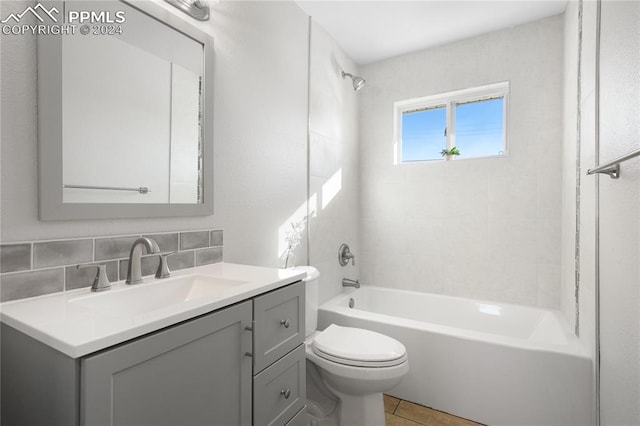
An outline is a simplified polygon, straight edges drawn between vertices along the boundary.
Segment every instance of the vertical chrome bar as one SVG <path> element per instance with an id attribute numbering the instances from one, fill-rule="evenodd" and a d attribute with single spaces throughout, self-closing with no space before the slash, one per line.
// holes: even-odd
<path id="1" fill-rule="evenodd" d="M 580 206 L 581 184 L 581 113 L 582 109 L 581 102 L 581 78 L 582 50 L 583 4 L 583 0 L 580 0 L 578 8 L 578 41 L 577 92 L 576 105 L 577 109 L 576 114 L 576 168 L 575 209 L 576 207 L 575 218 L 574 277 L 574 307 L 575 311 L 574 322 L 574 331 L 576 336 L 580 337 L 580 307 L 579 300 L 580 278 Z"/>
<path id="2" fill-rule="evenodd" d="M 600 214 L 599 176 L 596 176 L 595 187 L 595 281 L 595 289 L 594 293 L 595 301 L 595 366 L 595 411 L 596 417 L 595 422 L 596 426 L 600 426 L 601 422 L 600 404 L 601 400 L 600 396 L 601 388 L 600 351 Z M 601 9 L 602 5 L 601 0 L 597 0 L 596 23 L 595 82 L 595 158 L 596 164 L 599 164 L 600 156 L 600 63 L 601 31 Z"/>

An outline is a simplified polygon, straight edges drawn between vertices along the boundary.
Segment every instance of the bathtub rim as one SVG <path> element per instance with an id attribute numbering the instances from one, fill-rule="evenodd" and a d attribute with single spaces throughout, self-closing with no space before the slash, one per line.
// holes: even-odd
<path id="1" fill-rule="evenodd" d="M 561 354 L 574 356 L 591 361 L 588 352 L 579 339 L 571 330 L 568 323 L 560 311 L 530 306 L 461 297 L 371 285 L 366 285 L 358 289 L 350 288 L 326 301 L 319 306 L 319 312 L 326 311 L 363 320 L 367 320 L 382 324 L 386 324 L 434 333 L 472 341 L 490 343 L 506 347 Z M 491 333 L 465 329 L 415 320 L 354 308 L 348 308 L 346 301 L 359 291 L 368 289 L 381 289 L 387 291 L 396 291 L 412 295 L 432 297 L 492 304 L 502 306 L 507 306 L 517 309 L 525 309 L 539 311 L 553 315 L 562 328 L 562 332 L 567 341 L 566 345 L 535 341 Z"/>

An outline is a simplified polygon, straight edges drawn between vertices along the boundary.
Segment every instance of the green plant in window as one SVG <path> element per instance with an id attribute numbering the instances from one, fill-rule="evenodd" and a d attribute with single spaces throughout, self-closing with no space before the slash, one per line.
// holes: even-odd
<path id="1" fill-rule="evenodd" d="M 444 157 L 449 156 L 455 156 L 460 155 L 460 152 L 457 147 L 455 147 L 455 146 L 448 150 L 447 149 L 443 149 L 440 154 Z"/>

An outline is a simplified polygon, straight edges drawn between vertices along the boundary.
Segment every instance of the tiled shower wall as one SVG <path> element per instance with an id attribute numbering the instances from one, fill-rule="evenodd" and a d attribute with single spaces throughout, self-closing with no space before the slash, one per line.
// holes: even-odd
<path id="1" fill-rule="evenodd" d="M 96 273 L 94 269 L 76 269 L 77 264 L 103 264 L 107 266 L 107 275 L 110 282 L 125 280 L 127 271 L 129 252 L 134 241 L 141 236 L 147 237 L 156 241 L 162 253 L 176 252 L 168 257 L 169 270 L 179 270 L 223 261 L 223 230 L 199 230 L 197 231 L 126 235 L 57 240 L 24 242 L 0 245 L 0 302 L 8 301 L 91 286 Z M 157 254 L 142 256 L 142 272 L 144 276 L 154 274 L 158 266 L 159 258 Z"/>
<path id="2" fill-rule="evenodd" d="M 341 278 L 359 279 L 360 253 L 358 230 L 359 192 L 358 169 L 358 119 L 357 108 L 359 92 L 354 92 L 351 83 L 339 77 L 341 69 L 357 74 L 357 66 L 323 28 L 315 20 L 311 25 L 310 119 L 309 126 L 310 135 L 309 164 L 311 209 L 317 213 L 310 222 L 309 262 L 320 271 L 319 301 L 325 301 L 342 292 Z M 356 257 L 356 262 L 343 267 L 338 262 L 337 253 L 341 243 L 347 243 Z"/>
<path id="3" fill-rule="evenodd" d="M 562 121 L 563 17 L 557 16 L 362 66 L 360 72 L 367 81 L 367 87 L 360 92 L 360 210 L 361 282 L 382 286 L 556 309 L 560 306 Z M 394 165 L 393 126 L 393 102 L 505 81 L 510 82 L 508 156 L 502 158 L 464 159 Z"/>

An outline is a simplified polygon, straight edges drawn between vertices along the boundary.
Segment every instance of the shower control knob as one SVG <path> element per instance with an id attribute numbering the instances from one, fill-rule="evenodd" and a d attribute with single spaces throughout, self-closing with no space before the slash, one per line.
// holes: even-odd
<path id="1" fill-rule="evenodd" d="M 338 254 L 339 265 L 344 266 L 348 265 L 349 261 L 355 266 L 355 257 L 351 252 L 349 246 L 344 243 L 339 247 Z"/>
<path id="2" fill-rule="evenodd" d="M 286 320 L 282 320 L 281 319 L 280 324 L 286 328 L 289 328 L 290 324 L 290 323 L 289 319 L 284 319 Z"/>

